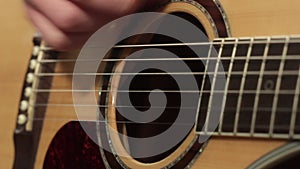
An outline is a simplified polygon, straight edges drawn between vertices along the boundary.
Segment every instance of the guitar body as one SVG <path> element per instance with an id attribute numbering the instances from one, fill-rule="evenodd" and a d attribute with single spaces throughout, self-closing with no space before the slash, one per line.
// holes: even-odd
<path id="1" fill-rule="evenodd" d="M 255 167 L 260 168 L 264 167 L 275 168 L 283 164 L 276 164 L 292 156 L 299 159 L 300 155 L 299 151 L 292 152 L 284 157 L 273 158 L 269 157 L 264 158 L 265 164 L 254 162 L 265 156 L 269 153 L 283 146 L 291 144 L 285 139 L 272 139 L 240 137 L 234 137 L 214 136 L 208 141 L 204 143 L 197 143 L 198 135 L 193 131 L 173 150 L 164 155 L 153 157 L 155 158 L 138 159 L 127 157 L 112 158 L 117 154 L 107 152 L 97 145 L 98 143 L 105 144 L 112 141 L 113 147 L 126 147 L 124 142 L 116 136 L 105 134 L 105 126 L 98 126 L 104 133 L 100 133 L 101 138 L 98 140 L 97 144 L 87 136 L 77 120 L 77 116 L 73 105 L 72 92 L 56 92 L 54 90 L 67 89 L 72 89 L 72 76 L 54 76 L 51 80 L 47 79 L 53 85 L 43 88 L 54 91 L 43 97 L 49 98 L 44 100 L 28 98 L 28 102 L 34 101 L 42 105 L 48 103 L 48 106 L 40 110 L 44 115 L 40 117 L 43 121 L 40 128 L 37 145 L 34 159 L 29 159 L 33 165 L 28 164 L 20 164 L 18 160 L 22 159 L 22 151 L 18 153 L 18 134 L 24 130 L 33 129 L 37 123 L 27 124 L 22 124 L 18 129 L 15 135 L 16 147 L 15 169 L 19 168 L 23 165 L 27 165 L 36 169 L 43 168 L 47 169 L 56 168 L 70 168 L 74 169 L 85 168 L 119 168 L 123 165 L 129 168 L 161 168 L 170 166 L 174 168 L 181 168 L 185 167 L 198 168 L 214 168 L 218 169 Z M 226 0 L 221 0 L 217 2 L 210 0 L 197 0 L 186 2 L 172 2 L 162 6 L 156 10 L 168 13 L 185 13 L 192 17 L 195 22 L 200 23 L 203 30 L 211 41 L 217 38 L 267 36 L 300 34 L 300 22 L 293 18 L 298 15 L 300 3 L 296 0 L 285 2 L 274 0 L 261 1 L 257 0 L 244 0 L 240 1 Z M 48 71 L 52 69 L 57 73 L 73 73 L 74 63 L 56 62 Z M 114 109 L 107 109 L 106 119 L 113 121 L 118 121 L 118 112 Z M 71 52 L 67 54 L 58 54 L 57 59 L 76 59 L 77 52 Z M 118 88 L 118 81 L 120 77 L 112 77 L 110 80 L 117 85 L 107 89 Z M 103 79 L 96 79 L 97 90 L 103 87 Z M 135 133 L 134 127 L 127 126 L 128 133 Z M 47 57 L 53 53 L 49 53 L 45 56 L 41 56 L 43 52 L 40 51 L 35 57 Z M 109 98 L 118 97 L 111 92 L 105 97 Z M 44 45 L 38 40 L 36 40 L 35 46 Z M 113 101 L 108 98 L 108 105 L 114 105 Z M 122 71 L 122 65 L 117 65 L 116 69 Z M 30 85 L 26 83 L 23 92 Z M 113 127 L 118 128 L 118 124 L 112 124 Z M 81 97 L 88 97 L 84 92 Z M 89 111 L 98 112 L 97 108 Z M 27 98 L 22 95 L 21 101 Z M 290 163 L 291 165 L 287 168 L 292 168 L 294 164 Z M 35 98 L 41 97 L 35 93 Z M 144 128 L 147 133 L 149 128 Z M 29 67 L 28 73 L 32 72 Z M 144 131 L 138 131 L 136 137 L 139 133 Z"/>

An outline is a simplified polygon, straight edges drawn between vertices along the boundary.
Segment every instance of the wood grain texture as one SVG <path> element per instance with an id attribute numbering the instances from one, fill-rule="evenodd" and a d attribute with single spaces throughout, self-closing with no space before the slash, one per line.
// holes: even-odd
<path id="1" fill-rule="evenodd" d="M 240 138 L 241 139 L 235 138 L 214 138 L 209 141 L 208 145 L 195 163 L 192 168 L 193 169 L 201 168 L 202 169 L 229 169 L 227 168 L 236 169 L 240 169 L 245 168 L 251 164 L 260 157 L 265 154 L 284 144 L 284 142 L 279 140 L 266 140 L 260 139 L 256 140 Z"/>
<path id="2" fill-rule="evenodd" d="M 33 33 L 33 29 L 27 21 L 23 13 L 21 1 L 8 1 L 0 0 L 0 6 L 1 10 L 0 17 L 1 25 L 0 30 L 1 36 L 0 43 L 1 47 L 0 54 L 1 58 L 0 65 L 0 89 L 2 90 L 0 96 L 0 160 L 1 158 L 0 168 L 11 168 L 13 159 L 13 130 L 15 126 L 16 117 L 24 76 L 32 45 L 31 41 Z M 255 36 L 278 35 L 300 34 L 300 22 L 298 19 L 300 8 L 300 1 L 296 0 L 280 1 L 282 0 L 238 0 L 220 0 L 228 17 L 231 28 L 232 35 L 237 37 L 242 36 Z M 218 153 L 217 150 L 222 150 L 225 154 L 220 154 L 220 158 L 226 156 L 228 149 L 224 148 L 224 144 L 229 144 L 233 143 L 229 140 L 220 144 L 221 140 L 217 140 L 210 143 L 207 148 L 205 154 L 211 149 L 212 154 L 205 157 L 204 161 L 215 157 L 214 155 Z M 66 122 L 54 123 L 51 120 L 45 124 L 50 128 L 54 128 L 55 130 Z M 240 142 L 240 147 L 246 147 L 252 143 L 244 142 Z M 45 147 L 49 142 L 49 140 L 42 143 Z M 276 142 L 272 147 L 275 147 L 281 144 Z M 261 143 L 260 145 L 264 147 L 269 144 Z M 207 168 L 213 168 L 214 166 L 207 165 Z M 70 118 L 69 114 L 63 118 Z M 266 150 L 272 148 L 266 146 Z M 64 114 L 59 114 L 61 118 Z M 48 140 L 52 137 L 47 137 Z"/>
<path id="3" fill-rule="evenodd" d="M 300 22 L 298 18 L 300 14 L 300 1 L 294 0 L 281 1 L 279 0 L 266 0 L 262 1 L 256 0 L 241 0 L 237 1 L 231 0 L 220 0 L 221 3 L 228 17 L 229 21 L 231 27 L 232 35 L 237 37 L 242 36 L 256 36 L 277 35 L 281 35 L 300 34 Z"/>
<path id="4" fill-rule="evenodd" d="M 30 25 L 25 16 L 22 7 L 22 1 L 10 1 L 0 0 L 0 19 L 1 23 L 0 30 L 0 55 L 1 59 L 0 64 L 0 117 L 0 168 L 7 169 L 12 168 L 13 156 L 14 156 L 13 139 L 13 131 L 15 127 L 15 124 L 21 90 L 23 83 L 24 75 L 31 50 L 32 45 L 31 41 L 33 33 L 33 29 Z"/>

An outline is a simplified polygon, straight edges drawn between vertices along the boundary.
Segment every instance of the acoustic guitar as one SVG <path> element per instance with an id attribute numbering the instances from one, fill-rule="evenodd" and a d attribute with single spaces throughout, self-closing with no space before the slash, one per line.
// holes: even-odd
<path id="1" fill-rule="evenodd" d="M 92 168 L 221 168 L 300 168 L 300 110 L 300 36 L 290 34 L 299 34 L 300 26 L 295 16 L 288 21 L 286 16 L 297 15 L 299 3 L 295 1 L 286 2 L 278 1 L 254 1 L 180 0 L 175 0 L 165 4 L 157 5 L 156 11 L 173 15 L 192 23 L 208 37 L 208 42 L 182 42 L 175 38 L 159 34 L 139 34 L 122 40 L 112 48 L 102 61 L 97 72 L 73 72 L 78 62 L 93 66 L 98 60 L 77 59 L 78 52 L 58 52 L 47 46 L 37 34 L 33 39 L 33 49 L 22 91 L 14 136 L 15 146 L 14 169 Z M 154 121 L 135 122 L 123 114 L 137 111 L 144 113 L 150 110 L 163 111 Z M 165 57 L 164 52 L 147 59 L 128 57 L 132 54 L 153 48 L 172 53 L 178 57 Z M 77 78 L 84 82 L 88 76 L 95 76 L 95 84 L 74 90 L 73 80 Z M 167 72 L 154 67 L 150 67 L 138 72 L 138 68 L 146 62 L 161 65 L 168 65 L 172 71 Z M 166 133 L 173 128 L 177 130 L 166 139 L 145 144 L 146 140 Z M 97 98 L 97 104 L 75 103 L 73 99 L 74 95 L 79 96 L 83 100 L 92 96 Z M 93 116 L 96 120 L 80 120 L 76 114 L 77 108 L 86 110 L 86 117 Z M 195 79 L 194 87 L 182 91 L 177 79 L 193 84 L 189 79 Z M 151 95 L 166 98 L 165 106 L 156 106 L 161 104 L 151 100 Z M 185 135 L 178 136 L 178 141 L 173 146 L 173 141 L 185 126 L 190 126 Z M 178 123 L 177 119 L 192 116 L 192 123 Z M 191 45 L 206 55 L 200 57 L 191 49 Z M 184 63 L 189 71 L 176 67 L 177 62 Z M 210 128 L 211 118 L 217 118 L 217 126 Z M 129 83 L 128 91 L 122 88 L 124 83 Z M 126 102 L 124 95 L 130 96 Z M 143 155 L 146 150 L 151 155 Z M 189 101 L 190 96 L 197 100 Z M 219 100 L 219 104 L 215 104 L 214 100 Z M 85 131 L 92 131 L 92 136 Z M 217 117 L 211 112 L 217 112 Z M 187 35 L 191 32 L 183 32 Z"/>

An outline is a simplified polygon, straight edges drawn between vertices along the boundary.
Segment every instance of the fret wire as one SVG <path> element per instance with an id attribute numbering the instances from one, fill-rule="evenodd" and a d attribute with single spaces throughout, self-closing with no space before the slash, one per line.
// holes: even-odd
<path id="1" fill-rule="evenodd" d="M 210 116 L 212 104 L 214 94 L 214 90 L 217 76 L 218 68 L 219 68 L 219 64 L 221 56 L 221 54 L 223 50 L 224 43 L 224 39 L 222 39 L 220 48 L 218 52 L 219 52 L 217 57 L 218 57 L 216 64 L 216 66 L 214 72 L 215 72 L 213 76 L 213 80 L 211 86 L 211 91 L 208 104 L 208 109 L 206 118 L 205 123 L 205 131 L 207 134 L 208 128 L 208 127 Z"/>
<path id="2" fill-rule="evenodd" d="M 262 84 L 263 77 L 264 73 L 265 66 L 268 52 L 269 52 L 269 49 L 270 43 L 266 43 L 265 50 L 264 48 L 264 53 L 261 65 L 260 70 L 256 91 L 254 103 L 254 107 L 253 109 L 251 122 L 250 133 L 252 135 L 254 134 L 256 119 L 258 108 L 260 92 Z M 270 37 L 268 37 L 268 41 L 270 41 Z"/>
<path id="3" fill-rule="evenodd" d="M 276 115 L 276 108 L 277 108 L 279 92 L 281 83 L 282 75 L 283 69 L 284 71 L 285 60 L 287 52 L 288 45 L 289 39 L 289 37 L 286 37 L 284 47 L 282 54 L 282 58 L 280 64 L 279 70 L 277 78 L 276 86 L 274 95 L 272 109 L 270 123 L 269 131 L 269 135 L 272 136 L 274 132 L 274 127 Z"/>
<path id="4" fill-rule="evenodd" d="M 256 114 L 257 112 L 256 111 L 252 113 L 252 115 L 250 127 L 250 135 L 253 135 L 254 131 L 255 124 L 255 120 L 252 119 L 256 119 Z M 251 45 L 252 48 L 252 44 L 254 43 L 249 44 Z M 253 107 L 255 104 L 254 102 Z M 252 41 L 253 43 L 253 38 Z M 245 90 L 244 92 L 246 93 Z"/>
<path id="5" fill-rule="evenodd" d="M 204 58 L 199 57 L 183 58 L 160 58 L 139 59 L 103 59 L 100 61 L 105 62 L 110 62 L 125 61 L 129 61 L 133 62 L 138 61 L 175 61 L 196 60 L 194 61 L 201 60 L 216 60 L 217 58 Z M 39 63 L 50 63 L 69 62 L 91 62 L 98 61 L 100 60 L 94 59 L 88 59 L 84 60 L 80 59 L 42 59 L 37 62 Z M 288 55 L 287 57 L 286 55 L 286 60 L 299 60 L 299 57 L 300 55 Z M 282 56 L 281 55 L 279 56 L 270 56 L 269 55 L 268 60 L 277 60 L 281 59 Z M 251 55 L 250 60 L 261 60 L 262 58 L 262 56 L 252 56 Z M 231 60 L 231 56 L 222 56 L 220 60 L 222 61 L 225 60 Z M 239 58 L 235 58 L 235 60 L 244 60 L 247 58 L 243 57 L 237 57 Z"/>
<path id="6" fill-rule="evenodd" d="M 195 124 L 196 124 L 194 128 L 196 132 L 198 121 L 198 120 L 200 112 L 200 108 L 202 100 L 204 88 L 206 76 L 207 71 L 210 59 L 211 53 L 212 55 L 213 46 L 214 45 L 210 44 L 208 55 L 207 61 L 205 65 L 205 67 L 204 74 L 202 78 L 203 78 L 202 80 L 201 87 L 199 95 L 199 99 L 197 107 L 197 111 L 196 115 Z"/>
<path id="7" fill-rule="evenodd" d="M 226 83 L 225 86 L 225 90 L 223 99 L 222 103 L 222 107 L 221 111 L 222 109 L 220 116 L 220 120 L 218 132 L 221 133 L 222 131 L 224 116 L 225 107 L 227 98 L 228 91 L 230 80 L 231 75 L 233 67 L 233 64 L 237 48 L 237 42 L 238 42 L 236 38 L 235 41 L 235 42 L 233 50 L 231 57 L 231 58 L 228 70 Z"/>
<path id="8" fill-rule="evenodd" d="M 249 46 L 247 53 L 247 57 L 245 63 L 242 77 L 241 81 L 240 90 L 238 97 L 237 107 L 236 112 L 234 124 L 234 133 L 237 133 L 238 131 L 238 125 L 240 113 L 241 109 L 242 99 L 244 89 L 246 78 L 247 73 L 246 73 L 248 68 L 249 60 L 252 50 L 252 46 Z"/>
<path id="9" fill-rule="evenodd" d="M 299 76 L 299 73 L 298 74 Z M 298 80 L 299 80 L 299 79 L 298 78 Z"/>
<path id="10" fill-rule="evenodd" d="M 290 125 L 290 129 L 289 134 L 290 134 L 290 138 L 293 138 L 294 136 L 294 132 L 296 123 L 296 119 L 297 115 L 298 105 L 300 90 L 300 70 L 298 67 L 299 71 L 298 69 L 299 72 L 298 77 L 296 84 L 296 86 L 294 98 L 292 110 L 292 113 Z"/>

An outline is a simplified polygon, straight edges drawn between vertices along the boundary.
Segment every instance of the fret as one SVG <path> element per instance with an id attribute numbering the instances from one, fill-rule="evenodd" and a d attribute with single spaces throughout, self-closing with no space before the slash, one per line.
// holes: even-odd
<path id="1" fill-rule="evenodd" d="M 227 73 L 227 77 L 226 81 L 225 88 L 224 96 L 222 104 L 222 110 L 225 110 L 226 101 L 230 79 L 231 79 L 231 74 L 233 66 L 234 59 L 237 51 L 237 47 L 238 39 L 235 39 L 234 42 L 233 52 L 232 52 L 230 61 L 228 69 L 224 68 L 224 71 L 228 70 Z M 222 131 L 224 116 L 224 111 L 222 111 L 220 117 L 220 121 L 218 131 L 220 134 Z"/>
<path id="2" fill-rule="evenodd" d="M 256 117 L 254 125 L 254 133 L 268 133 L 269 129 L 269 126 L 271 117 L 271 113 L 273 101 L 274 96 L 273 91 L 269 91 L 273 94 L 266 94 L 260 93 L 259 95 L 258 106 L 256 114 Z"/>
<path id="3" fill-rule="evenodd" d="M 240 74 L 236 74 L 232 69 L 231 77 L 228 88 L 230 90 L 239 90 L 240 88 L 241 79 L 242 75 L 239 73 Z M 234 66 L 234 63 L 233 64 Z"/>
<path id="4" fill-rule="evenodd" d="M 299 59 L 300 55 L 296 57 L 298 57 L 298 58 L 286 60 L 285 63 L 285 72 L 289 71 L 293 71 L 298 72 L 297 71 L 299 67 Z M 300 49 L 300 45 L 299 43 L 299 47 Z M 297 73 L 295 74 L 297 77 Z"/>
<path id="5" fill-rule="evenodd" d="M 224 57 L 224 56 L 227 57 L 231 57 L 234 49 L 236 45 L 236 41 L 235 43 L 236 38 L 226 38 L 224 42 L 222 47 L 222 51 L 221 56 Z"/>
<path id="6" fill-rule="evenodd" d="M 266 74 L 266 73 L 265 71 L 262 79 L 262 82 L 261 91 L 272 91 L 272 93 L 275 88 L 277 77 L 278 76 L 277 73 L 275 73 L 272 75 Z"/>
<path id="7" fill-rule="evenodd" d="M 300 47 L 299 49 L 300 43 L 299 42 L 297 43 L 290 43 L 288 48 L 290 49 L 288 50 L 287 55 L 300 55 Z"/>
<path id="8" fill-rule="evenodd" d="M 259 59 L 261 60 L 255 59 L 251 59 L 254 57 L 252 56 L 251 56 L 249 61 L 248 68 L 247 72 L 245 85 L 244 88 L 244 92 L 248 90 L 256 91 L 257 85 L 258 85 L 259 73 L 255 74 L 248 73 L 251 72 L 260 72 L 261 64 L 262 62 L 262 58 Z M 253 104 L 254 106 L 254 102 L 253 100 Z"/>
<path id="9" fill-rule="evenodd" d="M 239 41 L 238 42 L 235 55 L 234 60 L 231 67 L 231 72 L 229 81 L 226 82 L 228 83 L 227 90 L 227 97 L 224 110 L 222 124 L 221 130 L 227 132 L 232 132 L 234 128 L 234 122 L 236 109 L 231 108 L 236 107 L 238 95 L 240 88 L 241 79 L 247 54 L 250 46 L 251 38 L 241 38 L 237 40 Z M 228 92 L 230 91 L 238 91 L 236 92 Z M 229 64 L 228 62 L 228 66 L 229 68 Z M 224 63 L 223 60 L 222 63 Z"/>
<path id="10" fill-rule="evenodd" d="M 266 47 L 268 44 L 268 47 L 270 42 L 269 38 L 259 37 L 261 38 L 255 38 L 254 43 L 252 48 L 253 48 L 251 52 L 251 56 L 264 56 L 265 54 L 268 55 L 265 52 Z"/>
<path id="11" fill-rule="evenodd" d="M 300 41 L 299 43 L 300 37 L 291 37 L 290 40 L 290 44 L 289 42 L 288 48 L 287 55 L 300 55 L 300 47 L 299 49 L 300 45 Z"/>
<path id="12" fill-rule="evenodd" d="M 298 73 L 297 75 L 285 74 L 282 75 L 281 80 L 280 88 L 280 92 L 278 96 L 278 102 L 277 106 L 275 122 L 274 127 L 274 133 L 290 133 L 291 129 L 291 123 L 296 119 L 292 120 L 293 105 L 295 100 L 294 99 L 297 82 L 299 71 L 297 71 Z M 291 61 L 292 60 L 285 60 L 285 63 L 283 73 L 288 71 L 288 69 L 295 71 L 299 69 L 292 65 L 298 65 L 299 68 L 299 61 L 295 60 Z M 291 91 L 293 92 L 288 92 L 284 93 L 282 92 L 287 90 Z M 289 61 L 294 63 L 291 65 L 288 65 Z"/>
<path id="13" fill-rule="evenodd" d="M 209 99 L 208 106 L 207 114 L 205 122 L 205 126 L 204 130 L 206 134 L 208 131 L 208 127 L 210 119 L 210 114 L 212 110 L 212 106 L 213 106 L 212 104 L 215 93 L 214 92 L 216 84 L 217 76 L 218 75 L 216 75 L 219 69 L 219 65 L 220 61 L 223 48 L 224 42 L 226 40 L 222 39 L 221 40 L 221 44 L 218 54 L 217 58 L 218 57 L 215 67 L 214 71 L 215 73 L 213 77 L 212 83 L 211 86 L 211 91 Z"/>
<path id="14" fill-rule="evenodd" d="M 202 80 L 199 99 L 197 107 L 197 111 L 198 113 L 196 115 L 196 123 L 194 124 L 198 124 L 196 126 L 196 131 L 200 131 L 201 130 L 201 126 L 199 126 L 199 124 L 203 124 L 205 123 L 200 120 L 200 117 L 204 116 L 205 113 L 200 113 L 204 111 L 201 111 L 200 109 L 202 102 L 202 101 L 205 85 L 209 81 L 209 77 L 207 75 L 208 68 L 210 59 L 211 57 L 213 45 L 211 43 L 209 46 L 208 56 L 207 54 L 207 60 L 205 64 L 205 68 L 204 73 Z"/>
<path id="15" fill-rule="evenodd" d="M 237 93 L 229 93 L 228 91 L 227 95 L 227 99 L 226 101 L 225 108 L 223 118 L 222 131 L 225 132 L 233 132 L 234 126 L 234 121 L 236 108 L 236 104 L 238 99 L 237 99 L 239 94 Z"/>
<path id="16" fill-rule="evenodd" d="M 279 69 L 279 67 L 281 62 L 281 58 L 279 58 L 276 60 L 269 60 L 267 57 L 267 60 L 265 64 L 265 72 L 268 71 L 276 71 L 276 73 Z"/>
<path id="17" fill-rule="evenodd" d="M 268 42 L 269 43 L 266 43 L 264 50 L 262 62 L 260 67 L 260 71 L 257 85 L 255 98 L 254 102 L 253 113 L 251 122 L 250 133 L 252 135 L 254 134 L 255 126 L 257 115 L 259 103 L 260 95 L 260 90 L 262 85 L 263 73 L 263 72 L 265 68 L 265 64 L 267 56 L 268 50 L 269 50 L 270 38 L 267 38 Z"/>
<path id="18" fill-rule="evenodd" d="M 296 120 L 298 108 L 299 97 L 300 91 L 300 70 L 299 68 L 299 72 L 297 81 L 295 89 L 294 101 L 293 102 L 292 112 L 290 125 L 290 129 L 289 133 L 291 139 L 292 138 L 294 137 L 295 130 Z"/>
<path id="19" fill-rule="evenodd" d="M 294 93 L 292 94 L 287 94 L 281 95 L 283 94 L 278 94 L 278 99 L 277 106 L 275 114 L 276 119 L 275 117 L 273 132 L 274 133 L 278 134 L 279 133 L 289 133 L 291 119 L 293 103 L 294 99 Z"/>
<path id="20" fill-rule="evenodd" d="M 257 87 L 258 82 L 259 74 L 255 75 L 247 74 L 246 76 L 246 80 L 244 88 L 244 92 L 247 91 L 255 91 Z M 250 64 L 249 62 L 248 69 L 249 71 L 249 66 Z"/>
<path id="21" fill-rule="evenodd" d="M 210 58 L 208 62 L 213 62 L 214 67 L 211 66 L 204 74 L 211 76 L 211 84 L 208 84 L 207 78 L 202 79 L 204 87 L 201 91 L 201 102 L 198 110 L 202 113 L 206 111 L 207 115 L 202 121 L 205 121 L 204 128 L 206 130 L 201 131 L 197 129 L 197 133 L 210 133 L 209 125 L 207 124 L 212 116 L 210 113 L 220 109 L 220 113 L 219 126 L 214 134 L 238 136 L 244 135 L 253 136 L 272 137 L 285 138 L 284 134 L 289 135 L 288 137 L 298 138 L 300 133 L 300 123 L 299 110 L 300 101 L 299 97 L 300 89 L 295 90 L 299 84 L 299 70 L 300 40 L 299 36 L 295 42 L 294 37 L 289 38 L 277 37 L 260 37 L 256 38 L 240 38 L 236 39 L 232 38 L 219 39 L 213 43 L 218 51 L 218 57 Z M 224 90 L 222 90 L 217 80 L 219 76 L 225 76 L 220 71 L 216 71 L 221 63 L 224 69 L 226 76 L 226 81 L 224 85 Z M 213 103 L 219 97 L 220 99 L 222 93 L 224 97 L 220 107 L 216 109 Z M 198 119 L 197 125 L 200 124 Z"/>
<path id="22" fill-rule="evenodd" d="M 274 127 L 276 115 L 276 110 L 278 102 L 279 91 L 280 89 L 282 73 L 284 69 L 284 65 L 287 52 L 288 43 L 289 41 L 289 37 L 286 37 L 284 48 L 284 49 L 282 53 L 282 58 L 281 60 L 277 78 L 275 92 L 273 102 L 271 116 L 269 131 L 269 136 L 270 134 L 271 138 L 274 132 Z"/>
<path id="23" fill-rule="evenodd" d="M 280 37 L 279 37 L 275 39 L 275 38 L 274 36 L 271 40 L 272 44 L 271 42 L 269 46 L 268 56 L 281 56 L 285 45 L 284 41 L 281 40 L 284 38 Z"/>
<path id="24" fill-rule="evenodd" d="M 241 109 L 242 100 L 243 92 L 245 84 L 246 75 L 248 67 L 250 55 L 252 51 L 252 47 L 251 45 L 254 43 L 250 43 L 250 45 L 248 49 L 247 55 L 243 71 L 242 79 L 240 88 L 240 92 L 238 97 L 237 108 L 235 118 L 234 127 L 234 131 L 233 131 L 235 135 L 237 133 L 239 117 Z M 253 42 L 253 39 L 250 40 Z"/>
<path id="25" fill-rule="evenodd" d="M 296 134 L 300 134 L 300 124 L 299 107 L 300 103 L 299 102 L 299 84 L 298 86 L 300 80 L 299 79 L 300 77 L 295 75 L 289 75 L 291 76 L 285 75 L 287 76 L 283 76 L 282 84 L 281 88 L 282 90 L 287 89 L 296 89 L 295 92 L 293 104 L 291 121 L 290 128 L 290 133 L 289 131 L 290 137 L 291 137 L 295 138 Z M 299 70 L 299 64 L 300 46 L 300 42 L 299 44 L 300 37 L 290 37 L 290 42 L 288 46 L 287 57 L 286 59 L 292 57 L 291 59 L 287 60 L 286 61 L 285 66 L 285 70 Z"/>
<path id="26" fill-rule="evenodd" d="M 255 92 L 247 92 L 250 91 L 256 91 L 256 88 L 258 80 L 259 74 L 252 74 L 248 72 L 253 71 L 259 72 L 261 63 L 262 57 L 258 56 L 257 59 L 251 59 L 255 57 L 251 56 L 250 55 L 246 68 L 247 66 L 247 72 L 245 78 L 244 86 L 242 92 L 240 100 L 241 100 L 240 105 L 241 109 L 239 111 L 240 116 L 239 114 L 237 125 L 237 132 L 234 134 L 243 133 L 249 133 L 251 128 L 251 123 L 253 107 L 254 106 Z M 252 40 L 252 49 L 250 50 L 256 50 L 253 46 L 254 40 Z M 249 52 L 248 49 L 247 52 Z"/>
<path id="27" fill-rule="evenodd" d="M 250 61 L 249 59 L 248 71 L 260 71 L 263 57 L 259 59 L 251 59 L 255 57 L 251 56 Z"/>
<path id="28" fill-rule="evenodd" d="M 286 74 L 288 75 L 283 75 L 282 78 L 280 90 L 283 91 L 288 91 L 286 90 L 293 91 L 297 88 L 296 87 L 298 77 L 298 75 L 292 75 Z M 297 62 L 295 62 L 293 63 L 298 64 L 299 67 L 299 61 Z M 286 67 L 285 69 L 287 69 Z M 287 65 L 286 66 L 287 68 Z"/>
<path id="29" fill-rule="evenodd" d="M 237 72 L 242 71 L 243 72 L 246 61 L 245 59 L 242 60 L 236 59 L 234 62 L 232 70 L 233 72 Z"/>
<path id="30" fill-rule="evenodd" d="M 238 120 L 237 127 L 237 132 L 249 133 L 251 128 L 251 124 L 252 114 L 255 97 L 255 93 L 251 94 L 250 94 L 243 92 L 242 97 L 240 113 Z"/>
<path id="31" fill-rule="evenodd" d="M 236 51 L 235 56 L 238 56 L 235 58 L 239 58 L 239 56 L 247 56 L 248 50 L 250 45 L 253 45 L 253 41 L 252 39 L 254 38 L 239 38 L 239 40 Z"/>
<path id="32" fill-rule="evenodd" d="M 197 120 L 197 126 L 196 130 L 199 131 L 200 131 L 204 129 L 204 125 L 206 121 L 206 117 L 208 110 L 207 108 L 208 106 L 210 94 L 210 92 L 202 92 L 201 95 L 200 110 L 198 113 L 199 114 Z M 204 86 L 203 91 L 210 91 L 210 79 L 208 75 L 206 75 L 204 79 L 204 84 L 201 84 Z"/>

